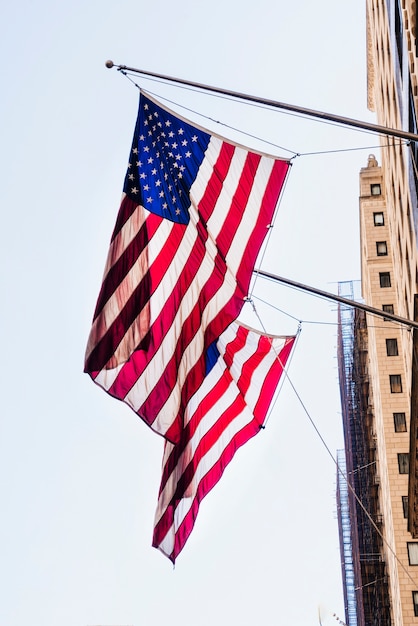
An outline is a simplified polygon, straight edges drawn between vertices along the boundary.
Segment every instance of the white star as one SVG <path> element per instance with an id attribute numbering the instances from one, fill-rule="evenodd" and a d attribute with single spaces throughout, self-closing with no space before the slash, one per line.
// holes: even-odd
<path id="1" fill-rule="evenodd" d="M 149 163 L 147 164 L 152 164 L 154 159 L 151 157 L 149 157 L 147 162 Z"/>
<path id="2" fill-rule="evenodd" d="M 153 198 L 152 197 L 148 197 L 147 199 L 147 203 L 151 203 L 150 204 L 153 202 Z"/>
<path id="3" fill-rule="evenodd" d="M 144 148 L 144 152 L 149 152 L 149 146 L 145 146 Z"/>
<path id="4" fill-rule="evenodd" d="M 191 152 L 187 151 L 185 154 L 185 155 L 188 159 L 191 155 Z"/>
<path id="5" fill-rule="evenodd" d="M 184 133 L 184 131 L 181 127 L 178 131 L 179 136 L 180 135 L 183 135 Z"/>
<path id="6" fill-rule="evenodd" d="M 168 206 L 167 203 L 163 203 L 163 206 L 162 204 L 163 209 L 167 209 Z"/>
<path id="7" fill-rule="evenodd" d="M 164 197 L 164 191 L 162 191 L 159 193 L 159 197 L 162 198 Z"/>
<path id="8" fill-rule="evenodd" d="M 144 106 L 144 110 L 148 110 L 149 107 L 148 104 L 145 104 Z"/>
<path id="9" fill-rule="evenodd" d="M 132 152 L 134 153 L 132 154 L 138 154 L 138 148 L 134 147 L 136 148 L 133 148 Z"/>
<path id="10" fill-rule="evenodd" d="M 155 186 L 158 187 L 162 186 L 161 185 L 161 181 L 159 180 L 158 180 L 155 182 Z"/>
<path id="11" fill-rule="evenodd" d="M 175 141 L 172 145 L 172 148 L 175 149 L 179 146 L 178 145 Z"/>
<path id="12" fill-rule="evenodd" d="M 193 142 L 197 142 L 198 138 L 195 134 L 192 138 L 192 140 Z"/>
<path id="13" fill-rule="evenodd" d="M 128 178 L 131 180 L 134 180 L 134 174 L 130 174 Z"/>
<path id="14" fill-rule="evenodd" d="M 131 188 L 131 193 L 136 194 L 138 193 L 138 189 L 136 187 L 132 187 L 134 188 Z"/>
<path id="15" fill-rule="evenodd" d="M 173 138 L 175 135 L 176 134 L 172 131 L 171 130 L 168 136 L 171 138 Z"/>
<path id="16" fill-rule="evenodd" d="M 141 179 L 145 179 L 146 178 L 146 174 L 145 173 L 141 173 L 140 176 Z"/>
<path id="17" fill-rule="evenodd" d="M 187 140 L 184 140 L 181 142 L 182 146 L 186 146 L 188 144 Z"/>
<path id="18" fill-rule="evenodd" d="M 149 185 L 147 184 L 143 186 L 143 189 L 147 191 L 150 189 Z"/>
<path id="19" fill-rule="evenodd" d="M 154 168 L 151 172 L 151 174 L 155 176 L 157 174 L 157 170 Z"/>
<path id="20" fill-rule="evenodd" d="M 177 208 L 175 212 L 176 212 L 176 215 L 180 215 L 181 213 L 180 209 Z"/>
<path id="21" fill-rule="evenodd" d="M 139 139 L 141 140 L 139 141 L 144 141 L 145 139 L 145 137 L 142 133 L 142 135 L 140 135 Z"/>
<path id="22" fill-rule="evenodd" d="M 165 125 L 168 127 L 172 126 L 171 125 L 171 121 L 170 120 L 166 120 Z"/>

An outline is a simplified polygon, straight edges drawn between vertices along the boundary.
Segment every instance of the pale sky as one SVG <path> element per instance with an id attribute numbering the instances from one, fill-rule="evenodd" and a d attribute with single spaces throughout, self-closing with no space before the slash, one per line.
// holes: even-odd
<path id="1" fill-rule="evenodd" d="M 220 482 L 202 503 L 194 530 L 173 571 L 171 563 L 150 544 L 160 476 L 162 442 L 127 406 L 109 397 L 83 373 L 84 351 L 120 198 L 136 116 L 138 97 L 136 88 L 114 70 L 105 69 L 106 60 L 364 120 L 375 121 L 366 104 L 365 1 L 328 0 L 290 2 L 187 1 L 57 2 L 24 0 L 1 7 L 2 86 L 1 112 L 3 237 L 0 250 L 3 309 L 1 319 L 0 499 L 0 626 L 148 626 L 315 625 L 320 611 L 323 626 L 337 623 L 332 613 L 344 618 L 335 494 L 336 468 L 306 415 L 312 419 L 333 454 L 343 446 L 336 352 L 336 304 L 260 280 L 254 290 L 256 309 L 268 333 L 291 334 L 302 319 L 302 332 L 284 384 L 266 429 L 239 451 Z M 374 136 L 137 79 L 144 88 L 192 110 L 189 116 L 219 133 L 282 157 L 287 149 L 301 154 L 364 147 L 360 150 L 296 157 L 280 206 L 274 232 L 261 268 L 336 294 L 337 282 L 359 278 L 358 174 L 379 141 Z M 241 319 L 258 328 L 260 323 L 249 306 Z M 255 137 L 238 134 L 230 125 Z M 276 145 L 260 144 L 260 137 Z"/>

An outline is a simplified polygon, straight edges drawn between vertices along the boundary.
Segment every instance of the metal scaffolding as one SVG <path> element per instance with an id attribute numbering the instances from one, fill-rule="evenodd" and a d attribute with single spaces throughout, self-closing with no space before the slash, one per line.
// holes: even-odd
<path id="1" fill-rule="evenodd" d="M 338 343 L 338 359 L 345 451 L 347 500 L 348 510 L 343 508 L 343 481 L 339 478 L 339 518 L 346 605 L 346 620 L 349 626 L 390 626 L 391 622 L 387 576 L 382 539 L 367 514 L 369 514 L 377 528 L 381 529 L 383 524 L 379 503 L 379 477 L 376 470 L 377 441 L 374 426 L 373 405 L 368 372 L 367 325 L 365 312 L 340 304 L 338 311 L 339 320 Z M 359 283 L 347 282 L 339 284 L 339 293 L 352 300 Z M 347 545 L 348 519 L 350 526 L 351 560 L 345 556 L 344 549 Z M 362 502 L 361 507 L 354 494 Z"/>

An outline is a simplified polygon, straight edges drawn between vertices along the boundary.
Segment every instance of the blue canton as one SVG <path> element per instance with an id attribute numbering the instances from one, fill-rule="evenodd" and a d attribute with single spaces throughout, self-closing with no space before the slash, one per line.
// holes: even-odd
<path id="1" fill-rule="evenodd" d="M 201 163 L 210 140 L 209 134 L 185 122 L 141 95 L 138 116 L 127 173 L 125 178 L 124 191 L 133 200 L 148 210 L 177 223 L 187 224 L 189 220 L 189 211 L 190 203 L 189 194 L 190 188 L 196 178 Z"/>

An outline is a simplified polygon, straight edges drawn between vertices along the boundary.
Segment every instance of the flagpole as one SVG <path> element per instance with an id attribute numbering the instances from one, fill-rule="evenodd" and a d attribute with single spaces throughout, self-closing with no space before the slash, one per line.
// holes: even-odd
<path id="1" fill-rule="evenodd" d="M 298 106 L 234 91 L 229 90 L 188 80 L 122 65 L 117 65 L 113 61 L 109 60 L 104 64 L 110 69 L 114 67 L 123 74 L 130 72 L 170 82 L 173 82 L 202 90 L 207 91 L 271 107 L 289 111 L 299 114 L 328 121 L 366 131 L 410 141 L 418 142 L 418 135 L 412 132 L 395 129 L 350 118 Z"/>
<path id="2" fill-rule="evenodd" d="M 406 319 L 359 302 L 355 301 L 312 287 L 306 285 L 259 269 L 254 269 L 254 274 L 294 287 L 303 291 L 306 291 L 351 307 L 359 309 L 377 316 L 381 317 L 386 321 L 393 321 L 413 328 L 418 329 L 418 322 Z"/>

